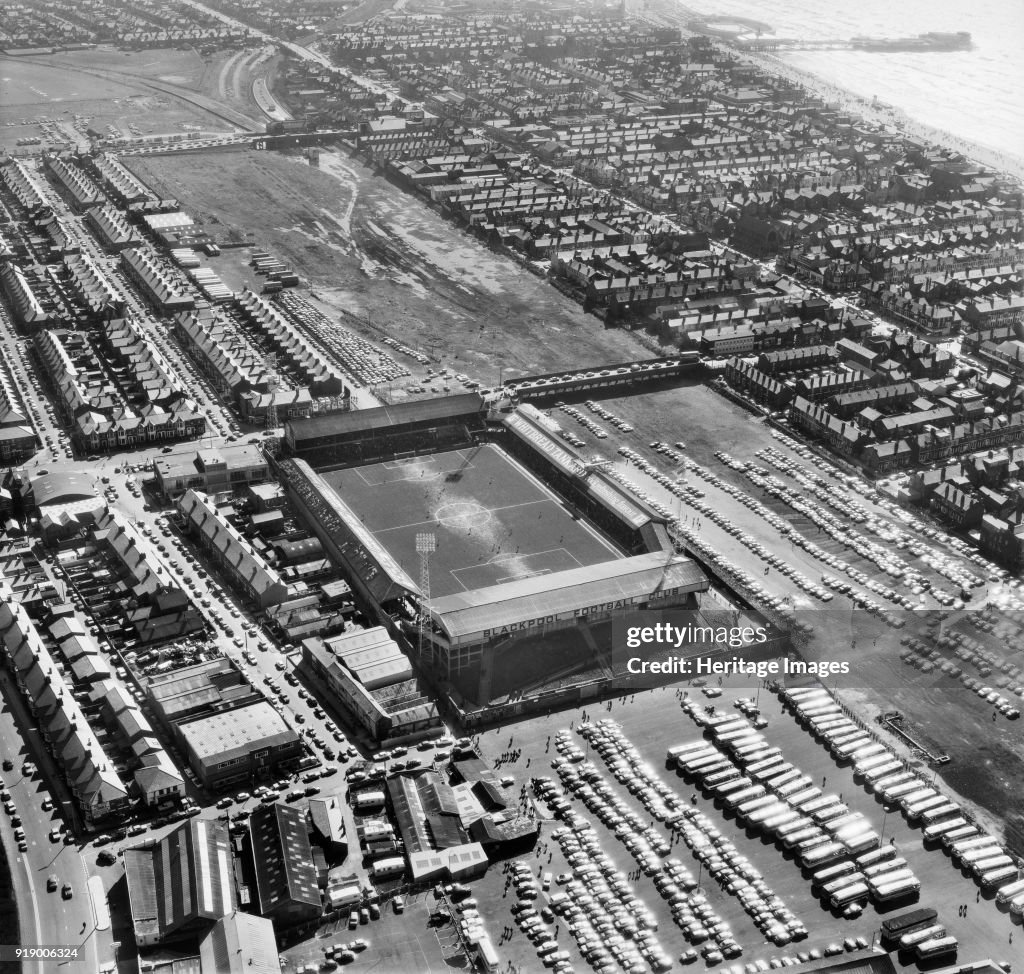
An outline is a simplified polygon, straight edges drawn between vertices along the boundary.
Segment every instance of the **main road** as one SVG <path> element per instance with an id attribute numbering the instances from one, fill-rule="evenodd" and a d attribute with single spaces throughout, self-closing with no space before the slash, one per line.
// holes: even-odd
<path id="1" fill-rule="evenodd" d="M 19 913 L 19 941 L 22 945 L 75 946 L 82 952 L 78 962 L 85 962 L 84 970 L 99 972 L 114 959 L 111 931 L 96 929 L 96 910 L 90 898 L 88 861 L 80 845 L 51 841 L 49 832 L 62 827 L 61 806 L 70 796 L 61 788 L 61 779 L 44 749 L 36 727 L 8 673 L 0 669 L 0 755 L 13 763 L 13 770 L 2 772 L 5 790 L 9 793 L 25 834 L 26 851 L 19 851 L 11 815 L 0 816 L 0 831 L 10 869 L 14 895 Z M 37 764 L 44 775 L 25 776 L 22 769 L 28 759 Z M 53 971 L 52 961 L 25 965 L 23 970 Z M 49 892 L 46 882 L 51 875 L 57 876 L 57 889 Z M 71 897 L 65 900 L 61 892 L 64 885 L 70 885 Z M 46 781 L 54 783 L 54 792 L 47 791 Z M 44 802 L 54 807 L 44 809 Z"/>

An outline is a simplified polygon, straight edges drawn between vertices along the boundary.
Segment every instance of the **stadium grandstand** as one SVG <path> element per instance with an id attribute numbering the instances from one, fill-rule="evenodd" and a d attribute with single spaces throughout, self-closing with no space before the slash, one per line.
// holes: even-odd
<path id="1" fill-rule="evenodd" d="M 475 435 L 483 432 L 487 405 L 478 393 L 466 393 L 438 398 L 326 415 L 289 419 L 285 426 L 284 446 L 286 454 L 302 458 L 319 468 L 365 464 L 388 457 L 419 454 L 444 449 L 452 449 L 472 442 Z"/>
<path id="2" fill-rule="evenodd" d="M 476 394 L 437 401 L 438 409 L 429 415 L 403 407 L 367 410 L 287 424 L 292 457 L 282 460 L 278 471 L 295 508 L 321 540 L 326 553 L 340 565 L 361 609 L 387 632 L 458 705 L 481 705 L 530 692 L 556 681 L 611 677 L 611 623 L 616 617 L 646 607 L 695 609 L 709 582 L 697 563 L 675 552 L 664 517 L 624 489 L 606 472 L 607 460 L 582 456 L 559 440 L 555 423 L 527 403 L 507 413 L 486 415 Z M 422 597 L 417 537 L 427 531 L 435 536 L 436 548 L 429 558 L 430 600 Z M 328 462 L 315 471 L 306 457 L 320 457 Z"/>

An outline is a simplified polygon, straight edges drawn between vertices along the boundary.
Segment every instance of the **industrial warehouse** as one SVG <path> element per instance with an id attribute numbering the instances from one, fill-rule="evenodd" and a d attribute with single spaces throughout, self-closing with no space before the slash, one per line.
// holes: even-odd
<path id="1" fill-rule="evenodd" d="M 349 580 L 367 611 L 422 660 L 425 669 L 450 692 L 457 705 L 473 707 L 535 692 L 551 682 L 610 676 L 611 620 L 645 606 L 696 608 L 709 582 L 696 563 L 674 552 L 664 517 L 622 488 L 600 462 L 589 461 L 559 439 L 559 427 L 546 414 L 526 404 L 504 413 L 488 410 L 481 396 L 471 393 L 434 401 L 426 413 L 419 403 L 288 422 L 285 439 L 288 456 L 279 466 L 292 501 L 328 550 L 346 567 Z"/>

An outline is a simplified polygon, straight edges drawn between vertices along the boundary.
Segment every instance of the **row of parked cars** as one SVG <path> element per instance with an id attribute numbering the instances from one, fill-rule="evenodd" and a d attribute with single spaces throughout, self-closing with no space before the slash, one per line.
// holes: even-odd
<path id="1" fill-rule="evenodd" d="M 586 400 L 584 404 L 589 410 L 599 416 L 603 419 L 622 432 L 629 433 L 635 431 L 633 426 L 604 407 L 592 400 Z"/>
<path id="2" fill-rule="evenodd" d="M 353 377 L 366 386 L 383 384 L 409 376 L 411 372 L 365 339 L 332 320 L 297 295 L 284 293 L 275 297 L 275 304 L 287 313 L 288 318 L 305 331 L 314 333 Z"/>
<path id="3" fill-rule="evenodd" d="M 606 720 L 594 725 L 584 725 L 581 729 L 616 778 L 638 797 L 656 795 L 663 799 L 648 798 L 650 813 L 670 827 L 683 841 L 725 892 L 736 897 L 755 924 L 769 940 L 781 945 L 807 932 L 802 923 L 771 889 L 758 870 L 710 820 L 693 807 L 685 807 L 675 792 L 655 775 L 614 721 Z M 743 951 L 726 923 L 718 921 L 707 932 L 716 939 L 717 960 L 739 956 Z M 701 936 L 701 928 L 693 929 L 693 920 L 683 913 L 684 933 Z"/>
<path id="4" fill-rule="evenodd" d="M 564 823 L 551 834 L 573 871 L 559 876 L 558 883 L 564 888 L 550 895 L 548 908 L 537 918 L 530 907 L 519 907 L 518 915 L 531 925 L 532 938 L 538 943 L 538 953 L 557 952 L 557 943 L 545 921 L 550 922 L 553 913 L 562 919 L 585 960 L 600 974 L 621 969 L 630 974 L 641 974 L 651 968 L 656 971 L 668 969 L 673 963 L 656 938 L 657 920 L 636 894 L 624 872 L 618 869 L 602 847 L 599 836 L 585 817 L 569 808 L 559 787 L 547 777 L 533 780 L 534 793 L 549 805 Z M 517 877 L 517 891 L 522 899 L 536 898 L 535 882 L 527 867 Z M 567 952 L 554 965 L 556 971 L 571 970 Z"/>
<path id="5" fill-rule="evenodd" d="M 591 419 L 579 409 L 563 402 L 557 402 L 557 407 L 574 419 L 588 430 L 599 439 L 603 439 L 607 438 L 607 431 L 597 423 Z"/>
<path id="6" fill-rule="evenodd" d="M 905 548 L 963 591 L 967 591 L 984 583 L 978 573 L 970 571 L 953 557 L 937 548 L 926 545 L 924 541 L 942 542 L 946 547 L 953 549 L 960 558 L 977 566 L 983 575 L 994 581 L 1007 579 L 1008 573 L 990 562 L 962 539 L 947 534 L 907 511 L 894 502 L 880 495 L 874 485 L 852 475 L 842 475 L 832 464 L 818 456 L 807 447 L 778 431 L 773 431 L 773 436 L 827 476 L 840 480 L 863 497 L 872 499 L 875 505 L 892 515 L 893 521 L 887 522 L 873 515 L 864 523 L 891 547 Z M 956 598 L 950 594 L 939 591 L 940 603 L 949 605 L 955 604 Z"/>
<path id="7" fill-rule="evenodd" d="M 1020 711 L 1011 700 L 979 678 L 970 675 L 952 661 L 943 657 L 941 650 L 915 637 L 904 637 L 901 641 L 907 648 L 900 653 L 900 658 L 904 663 L 927 673 L 938 671 L 959 681 L 985 702 L 991 705 L 997 712 L 1011 720 L 1019 719 Z M 1021 691 L 1020 696 L 1024 696 L 1024 686 L 1017 685 L 1012 692 Z"/>

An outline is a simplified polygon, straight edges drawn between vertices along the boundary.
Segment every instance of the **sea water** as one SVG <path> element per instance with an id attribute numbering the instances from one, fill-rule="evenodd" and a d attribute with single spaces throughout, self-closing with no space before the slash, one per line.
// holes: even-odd
<path id="1" fill-rule="evenodd" d="M 780 59 L 861 96 L 889 103 L 923 124 L 941 129 L 969 142 L 1015 156 L 1024 156 L 1024 5 L 1020 0 L 974 0 L 969 4 L 947 0 L 863 0 L 842 4 L 794 0 L 684 0 L 684 6 L 700 15 L 745 17 L 771 24 L 777 37 L 817 40 L 848 40 L 855 35 L 905 37 L 931 31 L 947 32 L 966 31 L 972 34 L 973 49 L 964 51 L 916 53 L 830 50 L 778 52 Z"/>

